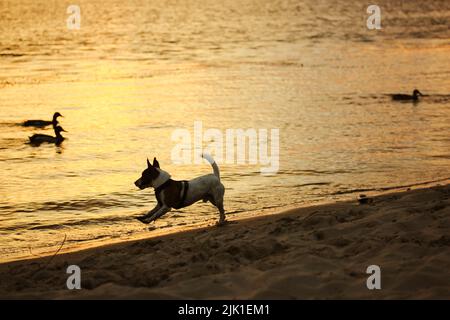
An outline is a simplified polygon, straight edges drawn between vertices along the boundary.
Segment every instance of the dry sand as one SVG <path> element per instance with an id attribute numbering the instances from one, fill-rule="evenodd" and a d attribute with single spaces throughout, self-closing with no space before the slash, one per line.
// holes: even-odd
<path id="1" fill-rule="evenodd" d="M 129 242 L 58 255 L 48 264 L 50 257 L 9 263 L 0 265 L 0 298 L 116 298 L 261 299 L 299 299 L 346 298 L 369 299 L 386 298 L 414 299 L 431 298 L 450 299 L 450 185 L 390 194 L 374 197 L 373 203 L 361 205 L 356 201 L 330 204 L 292 210 L 275 215 L 231 222 L 223 227 L 212 227 L 149 239 Z M 66 290 L 66 267 L 73 263 L 82 269 L 82 290 Z M 381 266 L 381 290 L 368 290 L 366 286 L 366 268 L 373 264 Z"/>

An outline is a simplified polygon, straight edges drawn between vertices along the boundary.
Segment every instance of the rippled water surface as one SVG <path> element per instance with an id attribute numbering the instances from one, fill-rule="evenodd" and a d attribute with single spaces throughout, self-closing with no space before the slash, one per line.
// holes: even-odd
<path id="1" fill-rule="evenodd" d="M 132 218 L 154 207 L 155 201 L 152 190 L 138 191 L 133 184 L 145 167 L 145 157 L 157 156 L 162 166 L 177 180 L 211 172 L 209 165 L 174 165 L 171 160 L 171 151 L 176 143 L 170 138 L 175 129 L 184 128 L 193 133 L 194 121 L 202 121 L 204 129 L 216 128 L 223 132 L 230 128 L 278 128 L 280 132 L 280 167 L 277 175 L 261 176 L 260 165 L 220 164 L 222 179 L 226 187 L 225 208 L 234 217 L 288 206 L 353 197 L 362 191 L 387 189 L 450 178 L 450 1 L 377 1 L 382 11 L 382 30 L 367 30 L 366 1 L 236 1 L 107 1 L 76 1 L 81 9 L 81 30 L 67 30 L 67 1 L 19 0 L 1 0 L 0 5 L 0 242 L 1 261 L 53 251 L 67 234 L 66 248 L 102 240 L 126 238 L 217 219 L 216 210 L 210 205 L 200 204 L 173 212 L 157 222 L 153 232 Z M 62 113 L 61 125 L 68 131 L 66 141 L 59 147 L 48 145 L 36 147 L 27 144 L 28 136 L 36 132 L 52 133 L 51 129 L 42 130 L 20 127 L 25 119 L 49 119 L 55 110 Z M 418 104 L 393 102 L 388 95 L 395 92 L 409 93 L 417 87 L 426 95 Z"/>

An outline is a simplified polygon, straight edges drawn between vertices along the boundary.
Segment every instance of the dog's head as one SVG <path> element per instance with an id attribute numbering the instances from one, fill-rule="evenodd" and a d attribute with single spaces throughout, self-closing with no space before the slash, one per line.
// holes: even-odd
<path id="1" fill-rule="evenodd" d="M 167 178 L 164 176 L 169 176 L 166 180 L 171 177 L 168 174 L 158 168 L 160 168 L 160 166 L 158 162 L 155 157 L 152 165 L 147 158 L 147 167 L 142 173 L 141 177 L 137 180 L 136 180 L 134 184 L 141 190 L 149 187 L 154 187 L 154 188 L 158 187 L 161 183 L 162 178 Z"/>

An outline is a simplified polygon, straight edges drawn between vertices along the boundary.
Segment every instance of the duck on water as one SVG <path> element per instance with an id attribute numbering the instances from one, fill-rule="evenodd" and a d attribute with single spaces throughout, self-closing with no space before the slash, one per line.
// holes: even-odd
<path id="1" fill-rule="evenodd" d="M 393 100 L 404 101 L 417 101 L 419 100 L 419 96 L 423 96 L 423 95 L 419 90 L 415 89 L 414 90 L 412 95 L 406 94 L 392 94 L 391 96 Z"/>
<path id="2" fill-rule="evenodd" d="M 57 118 L 59 117 L 63 117 L 59 112 L 55 112 L 51 121 L 45 120 L 28 120 L 23 123 L 23 126 L 28 127 L 36 127 L 41 128 L 45 127 L 49 125 L 53 125 L 54 129 L 58 124 L 58 122 Z"/>
<path id="3" fill-rule="evenodd" d="M 29 137 L 30 143 L 34 145 L 39 145 L 42 143 L 49 143 L 57 145 L 59 145 L 63 142 L 65 138 L 61 135 L 61 132 L 67 132 L 61 126 L 57 126 L 55 127 L 54 128 L 55 136 L 48 135 L 44 134 L 34 134 L 33 136 Z"/>

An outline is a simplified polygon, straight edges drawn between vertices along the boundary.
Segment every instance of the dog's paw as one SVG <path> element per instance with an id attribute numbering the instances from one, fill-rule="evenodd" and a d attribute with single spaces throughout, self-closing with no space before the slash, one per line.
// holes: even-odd
<path id="1" fill-rule="evenodd" d="M 141 223 L 148 224 L 149 222 L 145 220 L 145 217 L 136 217 L 136 220 L 140 221 Z"/>
<path id="2" fill-rule="evenodd" d="M 226 220 L 219 220 L 216 224 L 217 227 L 223 226 L 228 223 Z"/>

